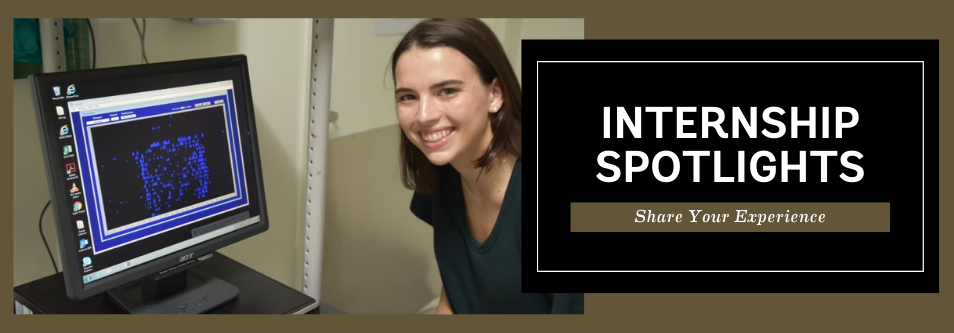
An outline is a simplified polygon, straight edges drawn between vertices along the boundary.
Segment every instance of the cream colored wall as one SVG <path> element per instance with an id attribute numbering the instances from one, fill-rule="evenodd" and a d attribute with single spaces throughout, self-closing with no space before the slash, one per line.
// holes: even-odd
<path id="1" fill-rule="evenodd" d="M 584 19 L 520 19 L 520 28 L 516 34 L 520 36 L 520 39 L 584 39 Z M 517 73 L 518 78 L 522 78 L 521 71 L 522 67 L 520 62 L 514 59 L 520 59 L 521 50 L 519 41 L 515 41 L 512 37 L 508 42 L 515 44 L 509 46 L 507 51 L 511 58 L 514 68 Z M 556 58 L 560 55 L 554 55 Z"/>
<path id="2" fill-rule="evenodd" d="M 441 283 L 433 251 L 433 229 L 412 215 L 408 209 L 412 192 L 403 188 L 400 181 L 397 155 L 399 131 L 395 114 L 391 77 L 386 75 L 390 54 L 402 36 L 375 36 L 375 21 L 371 19 L 336 19 L 332 81 L 332 109 L 339 113 L 338 123 L 330 126 L 324 258 L 323 262 L 322 301 L 349 313 L 416 313 L 422 310 L 433 311 L 434 300 L 438 297 Z M 583 37 L 583 19 L 483 19 L 497 35 L 518 72 L 520 38 L 556 38 L 575 39 Z"/>
<path id="3" fill-rule="evenodd" d="M 233 23 L 194 24 L 168 19 L 147 19 L 146 51 L 150 62 L 158 62 L 244 53 L 248 56 L 257 123 L 270 225 L 267 232 L 223 249 L 223 253 L 287 285 L 298 288 L 301 281 L 303 206 L 308 82 L 312 26 L 310 19 L 240 19 Z M 14 201 L 14 286 L 54 273 L 37 231 L 37 218 L 43 205 L 49 199 L 30 94 L 26 80 L 14 80 L 14 190 L 16 194 Z M 139 63 L 139 41 L 130 19 L 93 19 L 99 68 Z M 47 214 L 44 218 L 45 233 L 59 261 L 51 215 Z"/>
<path id="4" fill-rule="evenodd" d="M 399 127 L 395 125 L 385 127 L 341 137 L 331 140 L 328 157 L 328 178 L 322 289 L 322 301 L 349 313 L 414 313 L 430 301 L 439 290 L 440 282 L 432 247 L 432 228 L 407 212 L 412 193 L 402 187 L 398 177 L 397 159 Z"/>
<path id="5" fill-rule="evenodd" d="M 389 98 L 388 91 L 393 92 L 393 85 L 388 70 L 389 55 L 402 36 L 398 35 L 377 36 L 375 19 L 336 19 L 335 23 L 332 71 L 331 110 L 338 112 L 338 120 L 329 127 L 329 138 L 331 139 L 393 124 L 396 120 L 388 116 L 393 110 L 393 98 Z"/>
<path id="6" fill-rule="evenodd" d="M 30 90 L 27 80 L 13 80 L 13 119 L 14 171 L 13 184 L 14 196 L 13 245 L 14 253 L 13 282 L 15 286 L 52 274 L 54 270 L 40 236 L 37 227 L 38 220 L 41 210 L 49 199 L 48 183 L 44 171 L 35 117 L 30 95 Z M 55 258 L 57 267 L 61 267 L 52 216 L 48 214 L 43 219 L 44 233 Z"/>
<path id="7" fill-rule="evenodd" d="M 379 36 L 375 34 L 375 19 L 336 19 L 332 79 L 332 91 L 331 110 L 338 112 L 338 121 L 329 128 L 329 135 L 331 139 L 395 124 L 392 78 L 389 72 L 389 56 L 403 35 L 391 35 Z M 484 18 L 483 20 L 497 35 L 505 49 L 519 78 L 521 77 L 520 52 L 521 39 L 583 39 L 583 19 L 502 19 Z"/>

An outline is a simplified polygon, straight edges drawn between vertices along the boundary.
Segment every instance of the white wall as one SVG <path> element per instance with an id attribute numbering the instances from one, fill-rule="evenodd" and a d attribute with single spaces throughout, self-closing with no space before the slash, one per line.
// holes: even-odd
<path id="1" fill-rule="evenodd" d="M 223 253 L 287 285 L 298 288 L 301 280 L 302 242 L 299 238 L 303 222 L 303 203 L 305 164 L 308 75 L 311 41 L 311 19 L 240 19 L 236 22 L 216 24 L 193 24 L 170 19 L 147 19 L 146 51 L 150 62 L 158 62 L 244 53 L 249 57 L 250 70 L 270 223 L 269 231 L 223 249 Z M 14 286 L 54 273 L 38 233 L 36 223 L 41 209 L 49 198 L 29 88 L 25 80 L 14 80 L 14 192 Z M 98 67 L 109 67 L 139 63 L 140 55 L 139 39 L 130 19 L 93 19 L 93 27 L 96 35 Z M 45 233 L 59 261 L 51 213 L 44 216 Z"/>
<path id="2" fill-rule="evenodd" d="M 333 62 L 332 69 L 331 110 L 338 112 L 338 120 L 330 126 L 329 135 L 331 139 L 389 125 L 395 123 L 392 79 L 389 73 L 389 59 L 390 53 L 400 40 L 403 35 L 393 35 L 377 36 L 375 19 L 335 19 Z"/>
<path id="3" fill-rule="evenodd" d="M 409 205 L 412 192 L 402 187 L 399 177 L 398 156 L 398 139 L 400 130 L 397 124 L 391 79 L 387 74 L 390 55 L 402 36 L 376 36 L 374 19 L 336 19 L 332 81 L 332 109 L 339 113 L 338 124 L 330 127 L 331 139 L 329 144 L 322 293 L 322 301 L 349 313 L 411 313 L 434 310 L 432 301 L 439 295 L 441 283 L 433 251 L 433 229 L 410 213 Z M 484 19 L 501 41 L 512 63 L 519 72 L 520 38 L 583 38 L 583 19 Z"/>
<path id="4" fill-rule="evenodd" d="M 517 73 L 518 78 L 522 78 L 521 71 L 522 67 L 520 62 L 521 50 L 519 39 L 584 39 L 584 19 L 517 19 L 519 27 L 516 32 L 509 33 L 507 43 L 512 43 L 511 45 L 505 46 Z M 520 37 L 514 39 L 514 34 Z M 514 21 L 515 19 L 508 19 L 508 21 Z"/>
<path id="5" fill-rule="evenodd" d="M 376 19 L 336 19 L 335 24 L 331 109 L 339 114 L 338 121 L 330 127 L 330 138 L 341 137 L 397 123 L 393 97 L 393 82 L 389 72 L 389 56 L 403 35 L 378 36 L 375 32 Z M 520 53 L 520 39 L 583 39 L 583 19 L 500 19 L 484 18 L 484 22 L 496 33 L 509 57 L 519 80 L 521 76 Z"/>

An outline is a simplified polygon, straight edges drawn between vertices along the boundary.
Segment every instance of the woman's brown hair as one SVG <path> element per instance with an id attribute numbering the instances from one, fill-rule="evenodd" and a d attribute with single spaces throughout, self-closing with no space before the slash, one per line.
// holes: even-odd
<path id="1" fill-rule="evenodd" d="M 508 153 L 513 154 L 517 159 L 521 159 L 521 89 L 515 74 L 501 44 L 489 27 L 477 19 L 429 19 L 419 23 L 406 34 L 394 51 L 391 58 L 391 71 L 393 75 L 399 56 L 414 46 L 422 48 L 451 47 L 462 53 L 474 63 L 483 83 L 490 85 L 496 78 L 503 94 L 503 104 L 497 113 L 488 113 L 491 123 L 493 138 L 487 151 L 479 158 L 472 162 L 474 166 L 488 170 L 500 156 L 504 156 Z M 437 167 L 430 162 L 420 149 L 412 143 L 403 131 L 400 132 L 400 156 L 402 181 L 405 187 L 423 193 L 432 193 L 437 191 L 438 185 Z"/>

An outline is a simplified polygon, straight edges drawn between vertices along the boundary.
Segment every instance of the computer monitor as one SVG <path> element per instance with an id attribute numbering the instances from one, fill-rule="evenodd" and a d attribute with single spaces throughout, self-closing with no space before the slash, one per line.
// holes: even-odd
<path id="1" fill-rule="evenodd" d="M 106 292 L 111 301 L 130 312 L 161 313 L 202 312 L 236 297 L 238 289 L 216 277 L 184 272 L 218 249 L 269 229 L 246 56 L 238 55 L 203 59 L 37 75 L 30 78 L 56 226 L 67 294 L 75 301 Z"/>

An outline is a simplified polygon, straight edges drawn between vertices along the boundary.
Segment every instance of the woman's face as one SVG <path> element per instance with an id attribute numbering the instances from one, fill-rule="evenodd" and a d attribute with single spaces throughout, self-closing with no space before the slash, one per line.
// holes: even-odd
<path id="1" fill-rule="evenodd" d="M 502 105 L 501 92 L 496 82 L 489 85 L 483 83 L 474 63 L 463 54 L 455 49 L 448 47 L 420 48 L 415 46 L 399 56 L 395 68 L 397 112 L 399 122 L 405 134 L 425 155 L 434 165 L 444 165 L 451 162 L 470 163 L 485 152 L 492 138 L 490 122 L 488 115 L 491 110 Z"/>

